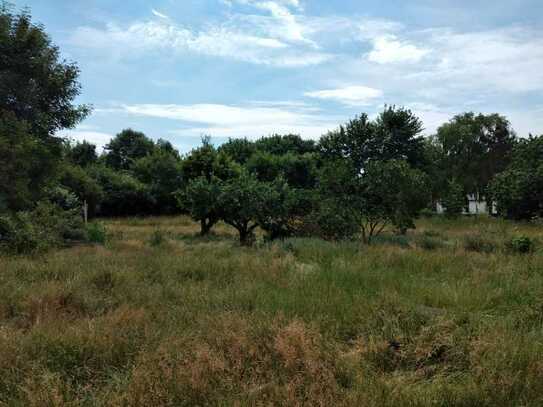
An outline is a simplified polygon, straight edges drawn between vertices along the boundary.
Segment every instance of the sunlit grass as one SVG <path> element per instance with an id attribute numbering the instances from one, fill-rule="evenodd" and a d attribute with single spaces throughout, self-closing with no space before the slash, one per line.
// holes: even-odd
<path id="1" fill-rule="evenodd" d="M 385 237 L 369 247 L 356 242 L 330 243 L 314 239 L 295 239 L 274 243 L 258 242 L 254 248 L 239 247 L 233 230 L 220 224 L 210 238 L 197 237 L 198 226 L 185 217 L 106 220 L 108 236 L 106 246 L 81 246 L 32 257 L 0 257 L 0 405 L 257 405 L 389 405 L 538 406 L 543 404 L 543 255 L 538 245 L 535 253 L 520 256 L 501 249 L 508 238 L 522 234 L 538 240 L 543 228 L 488 218 L 424 219 L 404 238 Z M 468 234 L 493 242 L 495 250 L 474 251 L 464 244 Z"/>

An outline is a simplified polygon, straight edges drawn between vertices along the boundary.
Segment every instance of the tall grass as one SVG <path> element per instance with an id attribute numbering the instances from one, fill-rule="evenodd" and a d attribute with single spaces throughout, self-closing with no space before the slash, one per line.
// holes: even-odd
<path id="1" fill-rule="evenodd" d="M 469 406 L 538 406 L 543 404 L 543 255 L 538 248 L 524 256 L 506 250 L 470 251 L 463 248 L 466 236 L 480 236 L 491 241 L 518 236 L 537 237 L 543 229 L 486 218 L 452 221 L 437 218 L 421 220 L 416 231 L 403 239 L 385 238 L 368 247 L 355 242 L 333 243 L 312 239 L 295 239 L 248 248 L 238 246 L 231 230 L 220 224 L 212 240 L 195 237 L 198 226 L 181 217 L 105 221 L 108 232 L 108 245 L 63 249 L 43 256 L 0 258 L 0 405 L 321 405 L 410 406 L 414 405 Z M 166 244 L 154 244 L 157 229 L 164 236 L 173 236 Z M 426 238 L 438 243 L 430 249 L 421 246 Z"/>

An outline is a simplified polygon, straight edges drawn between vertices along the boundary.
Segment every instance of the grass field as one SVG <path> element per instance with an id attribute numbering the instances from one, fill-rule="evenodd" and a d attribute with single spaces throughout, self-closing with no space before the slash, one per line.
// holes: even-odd
<path id="1" fill-rule="evenodd" d="M 504 248 L 507 240 L 516 235 L 542 236 L 543 227 L 515 224 L 487 218 L 467 218 L 456 221 L 440 219 L 420 220 L 417 230 L 404 237 L 383 236 L 370 247 L 354 242 L 334 244 L 312 239 L 295 239 L 273 244 L 259 242 L 254 248 L 239 248 L 232 230 L 221 224 L 212 238 L 196 238 L 197 226 L 185 217 L 114 220 L 105 221 L 110 234 L 106 245 L 72 247 L 33 257 L 0 257 L 0 405 L 27 406 L 69 405 L 186 406 L 202 405 L 445 406 L 543 406 L 543 253 L 539 247 L 531 254 L 516 254 Z"/>

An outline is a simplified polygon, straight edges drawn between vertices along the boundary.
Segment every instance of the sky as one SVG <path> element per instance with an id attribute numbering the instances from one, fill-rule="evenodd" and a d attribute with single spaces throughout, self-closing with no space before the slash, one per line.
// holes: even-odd
<path id="1" fill-rule="evenodd" d="M 62 136 L 93 142 L 100 148 L 125 127 L 143 131 L 151 138 L 168 140 L 184 153 L 199 144 L 202 136 L 208 135 L 218 144 L 230 138 L 246 137 L 252 139 L 272 134 L 294 133 L 313 140 L 363 112 L 375 117 L 386 105 L 404 106 L 414 111 L 424 122 L 426 135 L 432 135 L 439 126 L 457 114 L 468 111 L 504 114 L 520 137 L 543 133 L 543 0 L 340 0 L 129 0 L 10 0 L 18 8 L 29 7 L 35 21 L 43 24 L 65 59 L 76 62 L 81 70 L 82 93 L 76 102 L 93 105 L 93 113 L 75 129 L 62 132 Z"/>

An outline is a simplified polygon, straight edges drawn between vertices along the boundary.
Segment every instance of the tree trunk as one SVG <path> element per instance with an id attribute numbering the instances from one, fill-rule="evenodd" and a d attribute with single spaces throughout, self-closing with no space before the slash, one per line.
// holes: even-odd
<path id="1" fill-rule="evenodd" d="M 254 234 L 253 231 L 255 227 L 248 227 L 246 226 L 238 229 L 240 237 L 240 245 L 245 246 L 252 246 L 255 240 Z"/>
<path id="2" fill-rule="evenodd" d="M 200 221 L 201 227 L 200 235 L 202 236 L 206 236 L 210 234 L 211 229 L 215 223 L 215 222 L 210 219 L 209 220 L 203 219 Z"/>
<path id="3" fill-rule="evenodd" d="M 240 240 L 240 244 L 243 246 L 248 246 L 250 245 L 248 240 L 249 234 L 248 230 L 245 228 L 240 228 L 239 231 Z"/>

